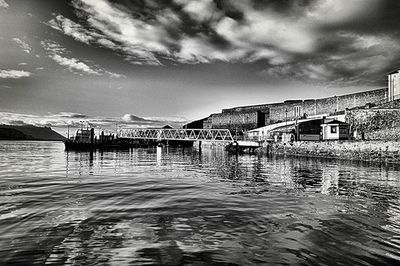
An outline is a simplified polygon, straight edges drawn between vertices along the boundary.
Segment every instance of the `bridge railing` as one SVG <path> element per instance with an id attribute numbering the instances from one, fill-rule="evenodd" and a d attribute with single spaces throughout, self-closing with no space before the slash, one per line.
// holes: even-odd
<path id="1" fill-rule="evenodd" d="M 118 137 L 121 138 L 142 139 L 155 140 L 173 140 L 204 141 L 232 141 L 234 140 L 231 133 L 228 129 L 176 129 L 138 128 L 133 129 L 120 129 L 118 132 Z"/>

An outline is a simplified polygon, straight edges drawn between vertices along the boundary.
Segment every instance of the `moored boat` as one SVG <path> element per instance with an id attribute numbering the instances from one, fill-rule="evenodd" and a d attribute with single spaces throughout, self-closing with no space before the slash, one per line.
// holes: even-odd
<path id="1" fill-rule="evenodd" d="M 122 139 L 112 134 L 106 135 L 105 136 L 104 131 L 97 137 L 94 133 L 94 128 L 89 129 L 81 129 L 77 130 L 76 135 L 68 139 L 64 142 L 66 150 L 86 150 L 101 149 L 105 150 L 110 149 L 110 150 L 115 149 L 128 149 L 136 146 L 136 143 L 129 139 Z"/>

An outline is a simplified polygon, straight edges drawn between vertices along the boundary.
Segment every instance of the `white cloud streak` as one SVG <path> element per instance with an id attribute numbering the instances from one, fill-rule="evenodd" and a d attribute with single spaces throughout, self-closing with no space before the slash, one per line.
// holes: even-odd
<path id="1" fill-rule="evenodd" d="M 18 38 L 13 38 L 12 40 L 25 52 L 29 54 L 30 54 L 32 49 L 31 48 L 29 45 L 29 44 L 22 40 Z"/>
<path id="2" fill-rule="evenodd" d="M 68 19 L 61 15 L 57 15 L 57 16 L 46 23 L 46 25 L 47 25 L 54 29 L 62 32 L 66 35 L 70 36 L 74 39 L 83 43 L 88 44 L 95 39 L 93 35 L 95 35 L 94 34 L 88 31 L 80 25 L 76 23 L 69 19 Z"/>
<path id="3" fill-rule="evenodd" d="M 33 74 L 31 73 L 26 71 L 20 70 L 12 70 L 8 69 L 10 70 L 0 70 L 0 78 L 7 79 L 18 79 L 22 78 L 29 77 Z"/>
<path id="4" fill-rule="evenodd" d="M 0 0 L 0 8 L 4 8 L 5 9 L 9 7 L 9 5 L 7 4 L 8 3 L 3 0 Z"/>
<path id="5" fill-rule="evenodd" d="M 104 74 L 108 75 L 112 78 L 121 78 L 126 76 L 119 74 L 107 71 L 103 69 L 96 67 L 92 67 L 87 64 L 81 60 L 71 57 L 66 57 L 64 54 L 68 52 L 64 47 L 55 42 L 49 41 L 42 41 L 41 43 L 42 47 L 46 50 L 49 58 L 50 58 L 60 65 L 65 67 L 71 72 L 77 74 L 86 74 L 100 76 Z"/>
<path id="6" fill-rule="evenodd" d="M 86 64 L 82 62 L 75 58 L 69 58 L 61 56 L 57 54 L 52 54 L 48 56 L 56 62 L 63 66 L 66 66 L 71 72 L 78 71 L 83 72 L 89 74 L 97 75 L 101 75 L 101 72 L 95 70 L 90 67 Z"/>
<path id="7" fill-rule="evenodd" d="M 65 48 L 54 42 L 46 41 L 42 41 L 41 44 L 43 48 L 47 51 L 48 55 L 49 59 L 50 58 L 62 66 L 63 66 L 67 67 L 70 71 L 74 73 L 78 72 L 79 73 L 83 73 L 95 75 L 101 75 L 101 72 L 94 69 L 93 69 L 89 66 L 83 62 L 75 58 L 68 58 L 62 55 L 66 50 Z"/>

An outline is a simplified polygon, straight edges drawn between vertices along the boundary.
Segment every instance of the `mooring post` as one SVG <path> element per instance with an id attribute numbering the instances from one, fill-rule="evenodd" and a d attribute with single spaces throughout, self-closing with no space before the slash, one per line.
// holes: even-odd
<path id="1" fill-rule="evenodd" d="M 239 145 L 237 141 L 235 141 L 235 147 L 236 145 L 235 150 L 237 156 L 239 153 Z"/>

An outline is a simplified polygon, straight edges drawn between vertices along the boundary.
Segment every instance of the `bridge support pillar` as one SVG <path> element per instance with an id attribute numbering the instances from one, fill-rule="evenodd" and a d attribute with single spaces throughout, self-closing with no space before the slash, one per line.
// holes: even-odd
<path id="1" fill-rule="evenodd" d="M 199 141 L 199 150 L 201 150 L 202 141 Z"/>

